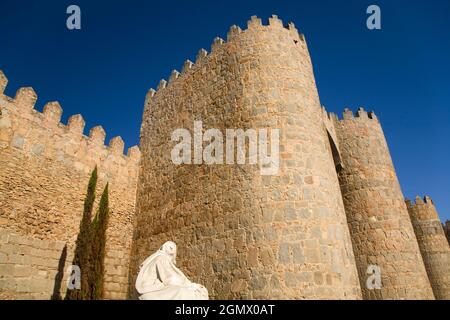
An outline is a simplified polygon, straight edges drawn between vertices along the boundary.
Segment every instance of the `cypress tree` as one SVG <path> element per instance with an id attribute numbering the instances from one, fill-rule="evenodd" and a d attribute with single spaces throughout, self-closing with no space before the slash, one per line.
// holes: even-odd
<path id="1" fill-rule="evenodd" d="M 97 174 L 97 168 L 96 166 L 91 175 L 88 185 L 86 196 L 84 203 L 84 209 L 82 218 L 80 224 L 80 230 L 76 241 L 76 245 L 73 262 L 72 264 L 80 267 L 81 273 L 81 290 L 67 290 L 66 297 L 67 300 L 86 300 L 91 296 L 90 291 L 89 279 L 90 277 L 90 271 L 91 243 L 91 228 L 92 212 L 95 199 L 95 191 L 98 177 Z"/>
<path id="2" fill-rule="evenodd" d="M 92 256 L 91 283 L 91 299 L 96 300 L 104 299 L 104 289 L 103 285 L 104 279 L 104 261 L 105 257 L 106 235 L 107 226 L 109 218 L 109 200 L 108 193 L 109 185 L 107 184 L 101 197 L 99 208 L 92 224 Z"/>

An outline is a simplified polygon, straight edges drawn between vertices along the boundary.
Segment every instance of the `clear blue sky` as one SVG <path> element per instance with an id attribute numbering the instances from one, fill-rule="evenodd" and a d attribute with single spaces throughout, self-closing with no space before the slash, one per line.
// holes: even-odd
<path id="1" fill-rule="evenodd" d="M 359 106 L 374 109 L 382 122 L 405 197 L 429 194 L 436 203 L 442 219 L 450 219 L 450 0 L 418 1 L 395 0 L 289 1 L 136 1 L 62 1 L 34 1 L 0 0 L 0 69 L 4 70 L 10 81 L 6 94 L 13 95 L 19 86 L 33 86 L 39 97 L 36 109 L 41 110 L 47 101 L 59 100 L 64 109 L 63 122 L 72 114 L 82 113 L 87 122 L 85 133 L 93 126 L 101 124 L 107 132 L 107 140 L 116 135 L 122 135 L 127 147 L 138 143 L 144 96 L 150 87 L 156 87 L 161 78 L 167 79 L 173 69 L 180 70 L 184 59 L 194 60 L 199 49 L 203 47 L 209 51 L 213 38 L 219 35 L 225 39 L 230 25 L 237 24 L 243 29 L 251 15 L 257 15 L 265 21 L 272 14 L 276 14 L 286 22 L 293 21 L 301 32 L 306 35 L 313 61 L 322 104 L 330 111 L 341 112 L 345 106 L 355 109 Z M 366 9 L 371 4 L 380 5 L 382 12 L 382 31 L 370 31 L 365 27 Z M 82 12 L 82 31 L 69 31 L 66 27 L 66 7 L 71 4 L 80 5 Z"/>

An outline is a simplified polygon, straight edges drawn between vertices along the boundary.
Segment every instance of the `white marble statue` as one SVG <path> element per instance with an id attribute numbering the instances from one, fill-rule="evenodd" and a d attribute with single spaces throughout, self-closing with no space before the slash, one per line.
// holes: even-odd
<path id="1" fill-rule="evenodd" d="M 176 266 L 176 243 L 168 241 L 155 253 L 149 257 L 141 264 L 139 273 L 136 282 L 136 290 L 140 295 L 139 300 L 208 300 L 208 292 L 206 288 L 201 285 L 191 282 Z"/>

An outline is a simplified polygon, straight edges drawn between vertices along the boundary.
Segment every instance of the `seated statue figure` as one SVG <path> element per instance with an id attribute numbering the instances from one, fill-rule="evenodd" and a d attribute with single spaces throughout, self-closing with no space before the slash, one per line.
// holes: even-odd
<path id="1" fill-rule="evenodd" d="M 176 243 L 168 241 L 155 253 L 149 257 L 141 264 L 139 273 L 136 282 L 136 290 L 140 295 L 139 300 L 208 300 L 208 292 L 206 288 L 201 285 L 192 282 L 175 266 L 176 262 Z"/>

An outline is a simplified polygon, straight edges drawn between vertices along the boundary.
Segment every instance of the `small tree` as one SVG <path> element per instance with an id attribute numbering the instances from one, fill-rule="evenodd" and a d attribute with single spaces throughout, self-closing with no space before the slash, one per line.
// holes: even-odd
<path id="1" fill-rule="evenodd" d="M 66 297 L 67 300 L 86 300 L 91 296 L 90 291 L 89 279 L 90 275 L 90 269 L 91 245 L 91 228 L 92 212 L 95 199 L 95 191 L 98 177 L 97 174 L 97 167 L 95 167 L 91 175 L 88 185 L 86 196 L 84 203 L 84 209 L 82 218 L 80 224 L 80 230 L 76 241 L 76 245 L 73 262 L 72 264 L 79 266 L 81 273 L 81 290 L 67 290 Z"/>
<path id="2" fill-rule="evenodd" d="M 103 299 L 104 295 L 103 285 L 104 279 L 104 265 L 106 241 L 106 233 L 109 216 L 109 202 L 108 191 L 109 185 L 107 184 L 101 197 L 99 208 L 92 224 L 92 257 L 91 282 L 92 287 L 91 292 L 91 299 L 98 300 Z"/>
<path id="3" fill-rule="evenodd" d="M 101 197 L 98 210 L 93 220 L 92 213 L 95 200 L 95 191 L 97 183 L 97 166 L 92 173 L 89 182 L 84 205 L 83 217 L 80 223 L 80 230 L 77 238 L 73 264 L 79 266 L 81 270 L 81 290 L 67 290 L 66 300 L 96 300 L 103 299 L 104 295 L 103 285 L 104 279 L 104 265 L 106 241 L 106 232 L 109 216 L 109 195 L 108 197 L 109 184 L 106 185 Z"/>

